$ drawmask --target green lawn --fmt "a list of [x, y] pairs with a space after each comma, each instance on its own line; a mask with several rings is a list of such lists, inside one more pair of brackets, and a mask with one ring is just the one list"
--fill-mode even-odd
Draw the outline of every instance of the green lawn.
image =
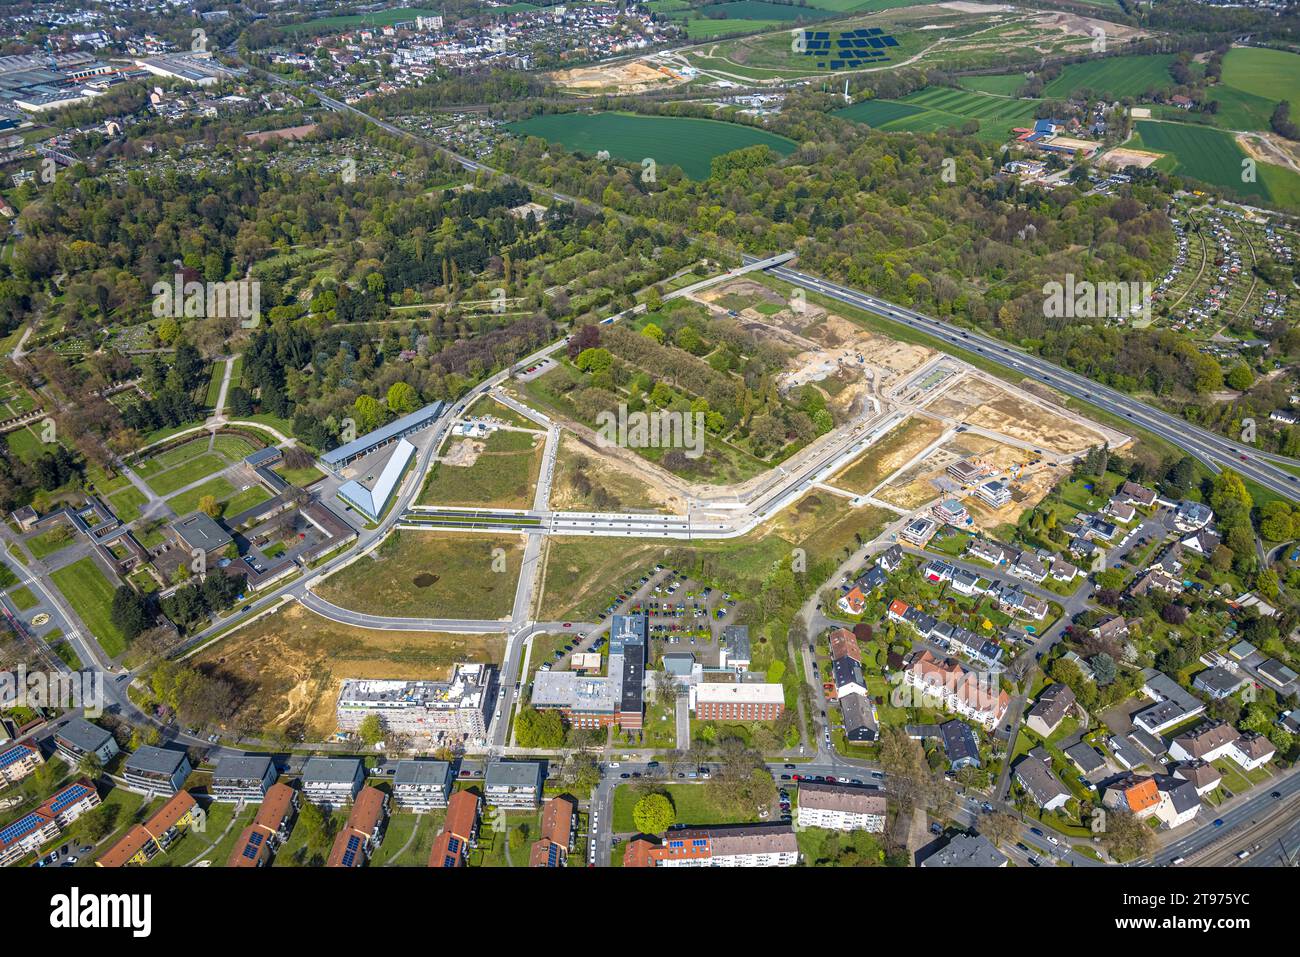
[[26, 545], [36, 559], [42, 559], [70, 545], [74, 538], [74, 533], [68, 525], [61, 521], [53, 527], [27, 540]]
[[177, 514], [182, 516], [196, 510], [201, 499], [207, 495], [212, 495], [219, 503], [232, 498], [238, 493], [235, 487], [224, 477], [218, 476], [194, 488], [175, 496], [168, 500], [168, 504]]
[[27, 587], [23, 586], [8, 593], [10, 601], [18, 611], [25, 611], [37, 605], [38, 600], [31, 590]]
[[189, 459], [175, 467], [149, 477], [146, 482], [155, 493], [161, 496], [169, 495], [184, 487], [222, 470], [229, 464], [217, 454], [207, 453]]
[[148, 499], [146, 495], [134, 486], [129, 486], [108, 496], [107, 503], [109, 507], [123, 523], [129, 523], [140, 516], [143, 506], [147, 503]]
[[109, 656], [115, 658], [126, 650], [126, 637], [111, 621], [110, 610], [115, 588], [92, 558], [88, 556], [51, 573], [51, 579]]
[[[677, 824], [703, 825], [731, 823], [748, 823], [759, 819], [754, 815], [739, 815], [718, 801], [712, 781], [693, 784], [665, 784], [660, 789], [668, 794], [676, 809]], [[633, 816], [633, 808], [640, 797], [632, 786], [624, 784], [617, 787], [614, 794], [613, 811], [613, 828], [616, 833], [628, 833], [637, 831]]]

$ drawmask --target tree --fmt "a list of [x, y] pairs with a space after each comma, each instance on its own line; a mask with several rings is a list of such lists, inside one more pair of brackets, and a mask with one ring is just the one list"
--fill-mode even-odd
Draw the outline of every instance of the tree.
[[153, 616], [150, 612], [147, 600], [128, 585], [120, 585], [114, 594], [110, 612], [112, 622], [128, 640], [132, 640], [152, 624]]
[[221, 505], [215, 496], [211, 494], [206, 494], [201, 497], [198, 504], [198, 509], [202, 512], [210, 517], [215, 518], [221, 513]]
[[652, 793], [641, 798], [633, 808], [633, 819], [639, 831], [648, 834], [659, 834], [664, 832], [676, 822], [675, 808], [669, 798], [661, 793]]
[[1124, 862], [1149, 855], [1154, 849], [1156, 840], [1154, 832], [1140, 819], [1130, 813], [1113, 810], [1107, 813], [1103, 842], [1109, 852], [1117, 861]]
[[1248, 366], [1243, 363], [1239, 363], [1230, 370], [1225, 380], [1228, 386], [1240, 392], [1248, 390], [1254, 383], [1254, 375]]
[[983, 818], [979, 829], [995, 846], [999, 846], [1013, 839], [1019, 831], [1020, 821], [1013, 815], [1003, 811], [998, 811]]
[[564, 729], [562, 719], [558, 712], [549, 710], [541, 711], [531, 708], [525, 708], [520, 711], [515, 721], [515, 736], [520, 746], [528, 748], [558, 748], [564, 744]]
[[1096, 682], [1100, 686], [1105, 686], [1114, 682], [1118, 673], [1117, 665], [1113, 657], [1106, 653], [1100, 653], [1091, 659], [1089, 663], [1093, 670]]
[[906, 808], [925, 807], [931, 803], [936, 793], [936, 779], [926, 763], [924, 752], [919, 742], [909, 737], [903, 727], [891, 726], [882, 729], [879, 757], [881, 765], [887, 776], [893, 794], [901, 806]]
[[399, 381], [392, 384], [387, 391], [386, 400], [389, 410], [399, 415], [403, 415], [417, 410], [420, 406], [420, 401], [415, 389], [408, 382]]
[[382, 718], [376, 714], [371, 714], [363, 718], [358, 730], [358, 736], [367, 747], [372, 748], [384, 740], [385, 736], [385, 728]]

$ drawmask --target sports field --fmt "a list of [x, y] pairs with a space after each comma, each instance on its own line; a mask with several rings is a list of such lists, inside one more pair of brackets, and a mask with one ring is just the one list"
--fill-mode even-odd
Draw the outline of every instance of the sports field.
[[836, 111], [836, 115], [881, 129], [893, 131], [931, 132], [960, 126], [972, 119], [978, 120], [980, 127], [977, 135], [982, 139], [999, 142], [1009, 138], [1012, 128], [1032, 123], [1036, 101], [1014, 99], [952, 88], [929, 87], [896, 101], [867, 101]]
[[593, 155], [604, 149], [621, 160], [639, 163], [645, 158], [653, 158], [658, 165], [677, 165], [691, 179], [706, 179], [710, 174], [710, 163], [715, 156], [762, 143], [784, 157], [795, 150], [795, 141], [762, 130], [720, 121], [693, 118], [646, 116], [622, 113], [604, 112], [595, 114], [575, 113], [540, 115], [506, 126], [518, 135], [539, 137], [573, 151]]
[[1043, 95], [1048, 98], [1065, 98], [1085, 89], [1111, 97], [1138, 96], [1150, 90], [1164, 89], [1174, 84], [1168, 70], [1175, 57], [1171, 53], [1104, 58], [1066, 66], [1058, 77], [1044, 87]]

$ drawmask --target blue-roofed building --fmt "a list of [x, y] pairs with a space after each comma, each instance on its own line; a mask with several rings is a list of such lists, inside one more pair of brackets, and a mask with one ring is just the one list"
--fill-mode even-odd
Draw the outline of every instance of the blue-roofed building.
[[57, 792], [36, 808], [0, 829], [0, 867], [6, 866], [30, 854], [38, 853], [44, 845], [58, 838], [66, 827], [100, 803], [100, 799], [93, 785], [84, 779], [75, 782]]
[[379, 521], [416, 451], [414, 444], [403, 438], [398, 440], [396, 446], [377, 477], [369, 487], [356, 480], [349, 480], [341, 485], [337, 493], [338, 497], [373, 522]]
[[384, 446], [431, 425], [439, 418], [447, 407], [447, 403], [438, 401], [400, 418], [322, 455], [319, 461], [336, 473], [349, 463]]
[[25, 778], [33, 772], [43, 763], [43, 757], [39, 748], [28, 743], [17, 743], [7, 746], [0, 746], [0, 790]]

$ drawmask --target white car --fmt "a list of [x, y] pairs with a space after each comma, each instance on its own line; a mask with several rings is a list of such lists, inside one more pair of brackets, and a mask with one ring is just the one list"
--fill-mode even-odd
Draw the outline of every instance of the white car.
[[1047, 839], [1051, 844], [1055, 846], [1059, 846], [1060, 842], [1056, 837], [1051, 835], [1047, 835]]

